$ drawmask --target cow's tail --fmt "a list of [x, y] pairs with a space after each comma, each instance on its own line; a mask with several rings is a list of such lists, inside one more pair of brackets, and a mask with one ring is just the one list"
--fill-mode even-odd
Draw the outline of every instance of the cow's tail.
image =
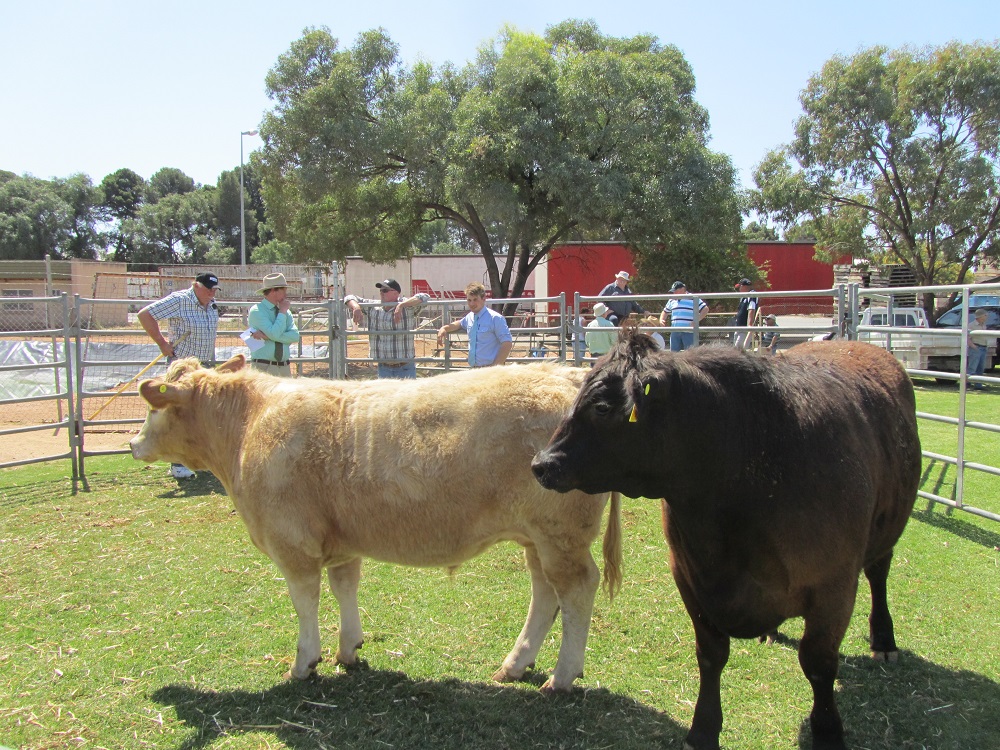
[[604, 564], [603, 586], [611, 600], [620, 591], [622, 583], [622, 550], [621, 527], [621, 494], [617, 492], [612, 492], [610, 497], [608, 522], [603, 541], [602, 548]]

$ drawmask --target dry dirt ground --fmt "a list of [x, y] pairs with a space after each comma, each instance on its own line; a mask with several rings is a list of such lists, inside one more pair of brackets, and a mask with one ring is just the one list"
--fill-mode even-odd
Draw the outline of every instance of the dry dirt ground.
[[[69, 439], [66, 427], [51, 428], [0, 436], [0, 463], [60, 454], [69, 451]], [[5, 405], [0, 416], [0, 431], [42, 424], [54, 424], [60, 420], [54, 403], [42, 402], [39, 403]], [[125, 425], [122, 429], [132, 427], [133, 431], [88, 431], [84, 446], [89, 450], [108, 450], [126, 448], [128, 441], [138, 430], [138, 425]]]

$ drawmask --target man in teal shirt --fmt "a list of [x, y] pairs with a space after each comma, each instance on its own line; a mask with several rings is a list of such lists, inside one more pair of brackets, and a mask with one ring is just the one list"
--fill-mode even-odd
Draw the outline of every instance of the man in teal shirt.
[[251, 365], [254, 369], [278, 376], [291, 377], [288, 345], [300, 340], [300, 336], [292, 315], [289, 311], [290, 303], [287, 299], [287, 284], [282, 273], [267, 274], [263, 280], [263, 287], [257, 291], [264, 295], [264, 299], [250, 309], [248, 320], [249, 328], [253, 332], [251, 337], [262, 344], [257, 348], [251, 347]]

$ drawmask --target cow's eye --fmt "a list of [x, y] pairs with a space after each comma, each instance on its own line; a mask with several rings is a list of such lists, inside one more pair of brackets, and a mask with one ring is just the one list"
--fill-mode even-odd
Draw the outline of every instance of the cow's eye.
[[594, 403], [594, 410], [597, 415], [602, 417], [607, 415], [611, 410], [611, 406], [606, 402], [602, 401], [598, 401]]

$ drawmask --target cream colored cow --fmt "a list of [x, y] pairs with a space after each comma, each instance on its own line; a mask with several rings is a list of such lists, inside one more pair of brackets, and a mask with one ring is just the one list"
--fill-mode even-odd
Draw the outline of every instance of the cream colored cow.
[[[138, 389], [151, 408], [140, 432], [130, 443], [134, 458], [147, 462], [164, 460], [211, 472], [221, 481], [247, 526], [252, 542], [276, 564], [286, 579], [299, 622], [298, 648], [290, 676], [305, 679], [321, 660], [318, 608], [324, 567], [341, 612], [337, 662], [355, 664], [363, 639], [357, 594], [363, 557], [412, 566], [454, 567], [505, 539], [523, 545], [533, 591], [524, 628], [493, 679], [503, 681], [519, 680], [534, 660], [559, 610], [562, 614], [562, 640], [555, 671], [542, 689], [567, 691], [583, 670], [585, 646], [600, 574], [588, 549], [598, 536], [607, 495], [562, 494], [541, 488], [531, 473], [531, 458], [544, 446], [569, 409], [583, 379], [584, 371], [555, 364], [536, 364], [467, 371], [416, 380], [338, 381], [277, 378], [245, 369], [241, 355], [212, 370], [201, 369], [194, 358], [173, 363], [163, 380], [145, 380]], [[604, 542], [605, 579], [612, 594], [620, 582], [621, 547], [618, 496], [613, 494]]]

